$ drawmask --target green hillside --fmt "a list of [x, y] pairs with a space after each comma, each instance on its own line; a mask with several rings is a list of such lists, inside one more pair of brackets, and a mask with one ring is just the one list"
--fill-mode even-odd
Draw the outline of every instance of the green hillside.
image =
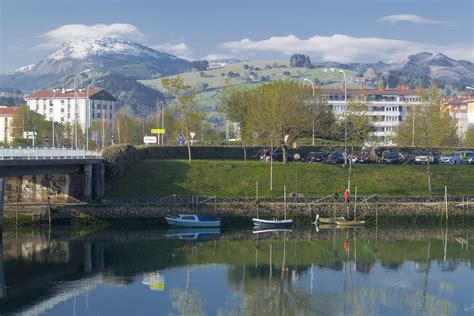
[[[343, 79], [342, 74], [336, 73], [329, 73], [323, 72], [323, 68], [310, 69], [295, 67], [291, 67], [289, 61], [273, 61], [264, 61], [250, 62], [238, 64], [230, 64], [223, 67], [210, 69], [201, 72], [197, 71], [179, 74], [184, 80], [189, 85], [198, 91], [198, 99], [202, 109], [208, 112], [210, 116], [218, 118], [217, 109], [219, 102], [221, 89], [226, 86], [226, 81], [231, 80], [231, 84], [251, 88], [267, 82], [271, 82], [279, 80], [296, 80], [300, 81], [307, 79], [314, 81], [319, 80], [324, 87], [341, 87]], [[139, 82], [149, 87], [165, 93], [168, 92], [161, 85], [162, 78], [148, 80], [140, 80]], [[346, 72], [349, 88], [359, 87], [357, 83], [352, 83], [351, 80], [357, 73], [353, 71], [347, 70]], [[166, 78], [171, 78], [176, 76], [163, 77]]]

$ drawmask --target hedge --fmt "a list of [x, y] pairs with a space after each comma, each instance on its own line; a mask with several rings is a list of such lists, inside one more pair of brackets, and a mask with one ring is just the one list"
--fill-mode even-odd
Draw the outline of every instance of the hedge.
[[104, 162], [105, 166], [105, 174], [107, 178], [111, 178], [118, 177], [122, 176], [133, 164], [141, 159], [140, 153], [137, 148], [132, 145], [128, 144], [119, 144], [110, 146], [104, 149], [102, 153], [102, 158]]

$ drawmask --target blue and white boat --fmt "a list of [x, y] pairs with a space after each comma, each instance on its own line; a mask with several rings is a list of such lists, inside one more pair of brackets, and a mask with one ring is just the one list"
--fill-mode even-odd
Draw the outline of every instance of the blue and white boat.
[[194, 214], [178, 214], [178, 216], [166, 216], [165, 218], [168, 223], [173, 226], [188, 227], [220, 227], [221, 221], [218, 219], [207, 218], [200, 215]]

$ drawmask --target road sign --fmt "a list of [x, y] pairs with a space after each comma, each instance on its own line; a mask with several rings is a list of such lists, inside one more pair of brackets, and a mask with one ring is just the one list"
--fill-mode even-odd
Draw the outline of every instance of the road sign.
[[165, 134], [166, 130], [164, 129], [151, 129], [151, 133], [154, 134]]
[[44, 136], [44, 142], [47, 143], [49, 142], [49, 136]]
[[145, 144], [156, 144], [157, 142], [157, 137], [155, 136], [145, 136], [143, 140]]
[[37, 136], [37, 132], [33, 131], [27, 131], [23, 132], [23, 138], [28, 139], [33, 138]]

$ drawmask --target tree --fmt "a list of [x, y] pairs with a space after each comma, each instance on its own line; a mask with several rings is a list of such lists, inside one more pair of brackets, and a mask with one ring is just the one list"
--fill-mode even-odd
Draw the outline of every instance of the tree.
[[293, 54], [290, 58], [290, 65], [293, 67], [297, 67], [312, 68], [312, 65], [309, 57], [305, 55], [301, 54]]
[[176, 76], [178, 77], [166, 78], [161, 81], [162, 86], [169, 91], [170, 94], [175, 97], [173, 102], [179, 115], [178, 114], [177, 122], [182, 130], [184, 131], [185, 138], [187, 141], [189, 162], [191, 163], [191, 137], [190, 133], [198, 129], [200, 126], [204, 118], [204, 114], [199, 109], [196, 100], [196, 92], [190, 86], [185, 84], [183, 78]]
[[[35, 141], [35, 146], [41, 145], [45, 145], [44, 139], [47, 135], [51, 140], [52, 134], [52, 123], [46, 120], [45, 117], [33, 111], [29, 110], [27, 106], [22, 106], [14, 115], [11, 128], [12, 128], [13, 143], [17, 145], [32, 145], [32, 141], [28, 139], [23, 139], [23, 132], [28, 131], [33, 131], [37, 133]], [[60, 124], [55, 123], [55, 127]]]
[[465, 135], [465, 146], [470, 148], [474, 148], [474, 125], [471, 125], [467, 131]]
[[[428, 91], [420, 94], [422, 100], [421, 104], [412, 108], [409, 112], [407, 119], [399, 125], [395, 139], [396, 143], [400, 146], [410, 146], [423, 147], [428, 149], [428, 153], [431, 154], [432, 148], [436, 147], [449, 146], [455, 145], [458, 141], [456, 134], [456, 128], [449, 114], [448, 106], [439, 95], [436, 88], [433, 88]], [[427, 162], [428, 188], [430, 193], [432, 191], [430, 165], [430, 158]]]
[[191, 62], [191, 67], [197, 70], [198, 71], [202, 71], [206, 70], [209, 66], [209, 62], [206, 60], [199, 60]]

